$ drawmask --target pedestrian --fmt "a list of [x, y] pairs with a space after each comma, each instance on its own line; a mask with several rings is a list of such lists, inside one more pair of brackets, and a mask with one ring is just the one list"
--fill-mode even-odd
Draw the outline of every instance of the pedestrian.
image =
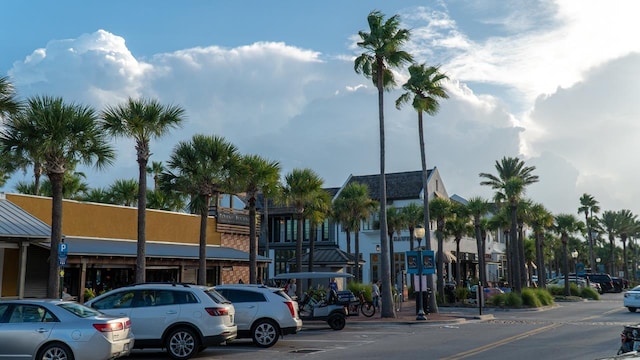
[[290, 279], [289, 283], [286, 288], [287, 294], [289, 297], [294, 298], [296, 295], [297, 286], [296, 283], [296, 279]]
[[379, 308], [380, 306], [380, 281], [378, 280], [378, 281], [373, 283], [372, 286], [372, 295], [373, 303], [375, 308]]
[[331, 277], [329, 286], [330, 290], [332, 290], [336, 291], [336, 294], [338, 291], [338, 285], [335, 279], [336, 278], [332, 278]]

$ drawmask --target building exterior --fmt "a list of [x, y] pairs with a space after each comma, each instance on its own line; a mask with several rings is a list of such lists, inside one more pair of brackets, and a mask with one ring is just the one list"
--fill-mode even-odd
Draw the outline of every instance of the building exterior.
[[[69, 293], [81, 300], [87, 287], [97, 292], [131, 283], [135, 280], [135, 265], [137, 253], [137, 208], [120, 206], [64, 200], [62, 234], [68, 249], [68, 257], [65, 264], [61, 266], [63, 282]], [[148, 209], [146, 220], [146, 251], [147, 281], [159, 281], [196, 282], [198, 269], [200, 216], [196, 215]], [[248, 215], [245, 210], [216, 206], [216, 216], [209, 216], [207, 224], [207, 282], [211, 284], [229, 283], [248, 280], [249, 269], [248, 264]], [[46, 297], [50, 229], [45, 241], [22, 242], [26, 248], [26, 266], [28, 273], [38, 274], [32, 278], [27, 278], [25, 297]], [[51, 198], [18, 194], [6, 194], [6, 201], [10, 202], [47, 226], [51, 223]], [[1, 296], [21, 296], [18, 291], [17, 281], [12, 280], [20, 267], [12, 260], [19, 249], [9, 248], [0, 259], [0, 268], [4, 269], [0, 282]], [[259, 267], [266, 267], [268, 259], [259, 256]]]

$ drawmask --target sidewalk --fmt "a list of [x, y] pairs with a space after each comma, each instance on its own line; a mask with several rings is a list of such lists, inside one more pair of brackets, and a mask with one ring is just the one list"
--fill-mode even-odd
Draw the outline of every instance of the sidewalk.
[[400, 311], [396, 311], [396, 318], [382, 318], [379, 310], [377, 309], [375, 315], [369, 318], [361, 314], [357, 316], [349, 316], [347, 319], [347, 324], [351, 323], [356, 324], [383, 324], [387, 323], [402, 324], [423, 324], [446, 323], [454, 323], [463, 322], [469, 320], [484, 320], [493, 319], [493, 314], [487, 314], [479, 315], [478, 309], [475, 309], [475, 315], [471, 309], [465, 309], [468, 311], [461, 311], [457, 308], [445, 307], [440, 307], [438, 313], [433, 313], [425, 314], [428, 320], [416, 320], [416, 305], [415, 300], [411, 299], [402, 303]]

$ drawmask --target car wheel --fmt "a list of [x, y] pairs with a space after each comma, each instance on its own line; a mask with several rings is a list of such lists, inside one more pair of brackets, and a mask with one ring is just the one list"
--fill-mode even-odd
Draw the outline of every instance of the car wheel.
[[69, 347], [61, 343], [52, 343], [47, 345], [41, 349], [37, 356], [37, 360], [48, 360], [52, 359], [63, 360], [73, 360], [74, 358], [73, 354]]
[[254, 324], [252, 328], [252, 336], [253, 342], [256, 346], [265, 348], [273, 346], [277, 342], [279, 334], [278, 326], [272, 321], [263, 319]]
[[637, 308], [633, 307], [628, 307], [629, 312], [636, 312]]
[[330, 315], [327, 321], [332, 330], [341, 330], [345, 327], [346, 323], [346, 319], [345, 315], [337, 313]]
[[188, 328], [179, 328], [172, 331], [166, 339], [165, 346], [170, 357], [177, 360], [185, 360], [190, 358], [195, 355], [200, 346], [198, 338], [194, 331]]

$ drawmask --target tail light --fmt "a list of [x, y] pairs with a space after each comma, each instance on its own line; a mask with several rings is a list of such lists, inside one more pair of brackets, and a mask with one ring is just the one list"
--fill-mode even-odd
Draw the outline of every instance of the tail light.
[[208, 314], [212, 316], [220, 316], [229, 315], [228, 309], [226, 308], [207, 307], [205, 309]]
[[124, 325], [125, 329], [127, 329], [131, 328], [131, 321], [129, 320], [127, 320]]
[[[93, 327], [100, 332], [108, 332], [119, 331], [124, 329], [126, 325], [121, 322], [109, 322], [111, 323], [107, 323], [93, 324]], [[128, 327], [130, 327], [130, 321], [128, 321]]]
[[284, 303], [286, 304], [289, 310], [292, 317], [295, 318], [296, 318], [296, 313], [294, 305], [292, 301], [285, 301]]

